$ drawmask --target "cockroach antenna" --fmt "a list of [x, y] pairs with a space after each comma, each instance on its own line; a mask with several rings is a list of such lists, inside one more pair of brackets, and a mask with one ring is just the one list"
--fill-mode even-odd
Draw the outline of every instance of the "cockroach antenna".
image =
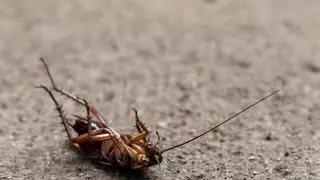
[[259, 103], [263, 101], [273, 95], [279, 92], [281, 90], [277, 90], [262, 98], [254, 103], [243, 109], [237, 113], [225, 120], [218, 124], [212, 128], [190, 139], [182, 143], [178, 144], [166, 149], [162, 150], [161, 153], [168, 152], [166, 151], [172, 150], [176, 148], [180, 147], [197, 139], [201, 137], [214, 130], [220, 126], [224, 124], [233, 119], [244, 112], [250, 109]]

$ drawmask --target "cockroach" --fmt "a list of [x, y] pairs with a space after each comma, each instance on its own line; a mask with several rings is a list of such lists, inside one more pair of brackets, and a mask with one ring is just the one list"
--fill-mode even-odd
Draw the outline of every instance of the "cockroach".
[[[255, 102], [232, 116], [206, 131], [186, 141], [165, 149], [161, 149], [159, 145], [160, 139], [159, 133], [155, 132], [159, 140], [155, 143], [151, 142], [149, 138], [151, 133], [139, 118], [137, 110], [133, 108], [135, 115], [135, 127], [137, 131], [137, 135], [125, 134], [119, 133], [111, 127], [109, 125], [104, 117], [92, 106], [84, 99], [66, 92], [58, 88], [57, 87], [44, 58], [39, 58], [42, 63], [51, 82], [52, 90], [43, 85], [37, 87], [43, 89], [48, 93], [55, 105], [69, 140], [72, 145], [81, 152], [83, 152], [87, 157], [95, 162], [107, 165], [119, 167], [126, 167], [132, 169], [143, 169], [154, 165], [158, 165], [162, 162], [164, 153], [189, 143], [203, 136], [222, 125], [233, 119], [237, 116], [244, 112], [278, 92], [280, 90], [277, 90]], [[61, 106], [56, 99], [52, 91], [57, 92], [86, 108], [86, 116], [72, 114], [73, 118], [74, 124], [70, 123], [70, 118], [66, 117]]]

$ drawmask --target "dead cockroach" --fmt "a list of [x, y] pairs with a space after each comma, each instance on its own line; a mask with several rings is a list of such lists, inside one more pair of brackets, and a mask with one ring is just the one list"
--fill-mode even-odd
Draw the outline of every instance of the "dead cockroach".
[[163, 153], [182, 146], [201, 137], [244, 112], [271, 96], [278, 92], [279, 90], [273, 92], [235, 114], [234, 115], [218, 124], [214, 127], [186, 141], [163, 150], [159, 146], [160, 137], [157, 131], [156, 133], [158, 140], [155, 144], [149, 140], [150, 132], [141, 121], [139, 118], [137, 110], [133, 108], [135, 115], [135, 126], [138, 132], [136, 135], [126, 134], [121, 134], [109, 126], [106, 120], [93, 106], [89, 106], [86, 100], [70, 94], [58, 88], [55, 83], [50, 72], [47, 64], [43, 58], [40, 58], [46, 70], [52, 85], [52, 90], [57, 92], [67, 97], [86, 108], [87, 116], [73, 115], [75, 121], [72, 125], [69, 120], [63, 113], [62, 106], [58, 103], [51, 90], [45, 86], [42, 85], [38, 88], [43, 88], [50, 96], [54, 103], [61, 119], [69, 140], [72, 145], [96, 162], [108, 165], [122, 167], [127, 167], [133, 169], [141, 169], [162, 163], [163, 157]]

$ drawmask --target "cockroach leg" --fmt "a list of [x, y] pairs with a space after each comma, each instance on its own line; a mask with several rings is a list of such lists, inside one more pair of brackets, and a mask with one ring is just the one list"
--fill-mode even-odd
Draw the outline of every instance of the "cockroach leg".
[[145, 142], [149, 141], [146, 138], [149, 134], [150, 133], [143, 123], [141, 121], [139, 117], [137, 109], [133, 108], [130, 108], [134, 111], [135, 115], [136, 123], [136, 128], [139, 133], [131, 142], [136, 142], [142, 139]]
[[90, 106], [89, 108], [88, 103], [84, 98], [83, 100], [86, 107], [87, 115], [88, 126], [88, 130], [86, 131], [88, 131], [89, 141], [91, 141], [92, 131], [92, 118], [90, 114]]
[[85, 106], [85, 104], [78, 99], [80, 98], [76, 96], [63, 91], [64, 90], [59, 89], [56, 84], [49, 69], [49, 67], [44, 58], [45, 57], [40, 57], [40, 60], [43, 64], [45, 68], [47, 74], [50, 80], [52, 87], [53, 90], [58, 92], [63, 95], [69, 98], [70, 99], [71, 99], [77, 103], [82, 105]]
[[159, 145], [161, 140], [160, 136], [158, 132], [159, 131], [156, 131], [157, 139], [157, 141], [155, 145]]
[[143, 132], [137, 135], [131, 139], [130, 144], [133, 143], [135, 143], [141, 140], [146, 138], [147, 135], [148, 137], [148, 132]]
[[[58, 88], [55, 82], [49, 69], [48, 65], [43, 57], [41, 57], [40, 60], [43, 64], [45, 68], [47, 74], [50, 80], [52, 87], [53, 90], [61, 94], [77, 103], [83, 106], [86, 106], [86, 104], [80, 100], [82, 99], [80, 98], [79, 97], [66, 92], [61, 89]], [[98, 112], [94, 107], [90, 107], [90, 112], [95, 115], [100, 122], [105, 126], [107, 126], [106, 119], [99, 113]]]
[[67, 120], [63, 114], [62, 106], [60, 105], [59, 104], [52, 93], [46, 86], [42, 85], [37, 88], [43, 88], [49, 95], [55, 104], [56, 108], [57, 112], [58, 110], [59, 116], [61, 119], [66, 132], [70, 141], [72, 142], [72, 136], [69, 128], [68, 127], [69, 123], [70, 124]]
[[105, 118], [92, 106], [90, 107], [89, 105], [89, 109], [90, 111], [97, 119], [104, 127], [107, 127], [107, 123]]
[[146, 128], [140, 119], [138, 115], [138, 113], [137, 109], [133, 108], [130, 108], [134, 111], [135, 115], [136, 123], [136, 127], [139, 133], [143, 132], [144, 131], [148, 133], [149, 133], [148, 129]]
[[136, 123], [135, 121], [136, 125], [136, 128], [139, 133], [141, 133], [143, 131], [141, 127], [140, 126], [140, 120], [138, 114], [137, 109], [133, 108], [130, 108], [134, 111], [135, 115]]
[[92, 142], [93, 141], [98, 141], [111, 140], [112, 138], [110, 133], [106, 132], [106, 129], [97, 129], [99, 130], [95, 130], [91, 132], [91, 139], [89, 136], [90, 136], [89, 133], [86, 133], [81, 135], [74, 138], [73, 139], [72, 141], [75, 143], [80, 143], [78, 144], [84, 143], [90, 141], [90, 138]]
[[40, 60], [43, 64], [47, 73], [48, 76], [51, 82], [53, 90], [58, 92], [67, 97], [71, 99], [77, 103], [82, 105], [85, 106], [85, 104], [79, 100], [76, 96], [69, 94], [58, 88], [57, 87], [55, 82], [52, 76], [48, 66], [44, 58], [42, 57], [41, 56]]

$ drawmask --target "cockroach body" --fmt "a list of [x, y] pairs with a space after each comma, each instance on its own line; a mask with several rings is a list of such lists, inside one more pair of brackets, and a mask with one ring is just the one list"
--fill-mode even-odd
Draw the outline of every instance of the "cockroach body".
[[[116, 166], [127, 167], [137, 169], [150, 166], [161, 163], [162, 159], [162, 154], [156, 144], [153, 144], [148, 138], [149, 132], [141, 122], [138, 116], [137, 110], [133, 109], [136, 116], [136, 127], [139, 133], [135, 137], [128, 134], [120, 134], [112, 128], [107, 125], [105, 119], [100, 115], [97, 112], [93, 107], [90, 107], [85, 99], [82, 100], [87, 110], [87, 116], [85, 117], [77, 115], [72, 115], [75, 119], [75, 123], [71, 124], [64, 115], [61, 107], [57, 102], [51, 91], [46, 86], [39, 86], [47, 91], [54, 102], [65, 127], [67, 134], [72, 145], [85, 154], [91, 159], [103, 164]], [[77, 134], [76, 136], [72, 135], [73, 133], [71, 129]], [[81, 102], [79, 97], [77, 100]]]
[[[44, 58], [40, 58], [50, 79], [52, 86], [52, 90], [42, 85], [38, 87], [43, 89], [48, 93], [55, 105], [70, 142], [77, 149], [91, 159], [102, 164], [121, 167], [127, 167], [133, 169], [141, 169], [162, 163], [163, 158], [162, 154], [168, 151], [184, 145], [201, 137], [225, 123], [269, 97], [278, 92], [276, 91], [245, 108], [231, 117], [223, 121], [214, 127], [182, 143], [163, 150], [159, 147], [160, 137], [157, 131], [156, 134], [159, 140], [155, 143], [151, 142], [149, 137], [151, 133], [141, 121], [138, 115], [138, 111], [136, 109], [132, 108], [135, 114], [135, 126], [137, 130], [137, 135], [123, 134], [119, 133], [108, 125], [106, 120], [93, 106], [89, 106], [87, 101], [84, 99], [67, 93], [57, 87], [54, 81]], [[57, 101], [51, 90], [58, 92], [86, 108], [86, 116], [82, 116], [73, 114], [74, 125], [70, 123], [70, 119], [65, 116], [61, 106]]]

